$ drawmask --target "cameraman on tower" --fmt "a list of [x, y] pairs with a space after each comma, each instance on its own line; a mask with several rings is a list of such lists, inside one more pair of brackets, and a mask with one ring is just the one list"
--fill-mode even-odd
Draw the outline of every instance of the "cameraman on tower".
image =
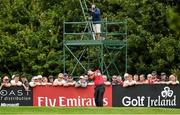
[[97, 5], [93, 4], [92, 4], [90, 9], [89, 10], [91, 13], [93, 25], [93, 30], [96, 35], [96, 37], [95, 35], [96, 40], [100, 40], [102, 38], [100, 37], [101, 31], [101, 13], [99, 8], [95, 6]]

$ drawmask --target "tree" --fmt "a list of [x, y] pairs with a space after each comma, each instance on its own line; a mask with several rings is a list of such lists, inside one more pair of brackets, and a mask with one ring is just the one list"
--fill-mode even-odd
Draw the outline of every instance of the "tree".
[[[11, 75], [15, 72], [26, 73], [31, 75], [35, 75], [39, 74], [48, 75], [52, 74], [55, 75], [63, 71], [63, 60], [62, 62], [63, 55], [62, 50], [63, 42], [63, 21], [84, 21], [81, 9], [78, 0], [1, 0], [0, 3], [0, 65], [0, 74], [6, 73]], [[143, 0], [139, 1], [135, 0], [103, 0], [105, 1], [94, 0], [95, 4], [101, 9], [103, 19], [107, 19], [112, 21], [127, 20], [128, 22], [128, 73], [148, 73], [154, 70], [160, 72], [164, 71], [169, 74], [172, 73], [177, 73], [179, 76], [180, 60], [180, 56], [178, 52], [180, 52], [179, 29], [179, 15], [177, 12], [179, 9], [178, 2], [173, 1], [151, 0]], [[79, 53], [81, 50], [77, 48], [76, 52]], [[68, 67], [71, 68], [71, 60]]]

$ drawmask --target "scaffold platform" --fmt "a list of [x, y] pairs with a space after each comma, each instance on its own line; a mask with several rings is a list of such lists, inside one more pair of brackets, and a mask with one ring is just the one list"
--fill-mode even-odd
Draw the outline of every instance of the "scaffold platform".
[[92, 46], [96, 45], [100, 45], [111, 46], [124, 46], [125, 43], [126, 45], [126, 41], [116, 40], [66, 40], [68, 41], [64, 41], [64, 45], [73, 46], [89, 46], [94, 45]]

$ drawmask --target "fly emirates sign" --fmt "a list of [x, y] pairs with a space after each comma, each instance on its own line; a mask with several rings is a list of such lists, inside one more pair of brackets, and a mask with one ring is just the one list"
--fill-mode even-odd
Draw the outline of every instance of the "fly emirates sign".
[[[43, 86], [38, 86], [33, 89], [33, 100], [34, 98], [33, 105], [36, 106], [50, 106], [71, 107], [91, 107], [95, 106], [94, 91], [94, 86], [89, 86], [85, 88], [66, 87], [58, 86], [60, 87], [47, 86], [49, 87]], [[103, 102], [104, 106], [112, 106], [112, 86], [106, 86], [106, 90], [104, 96]]]
[[[123, 102], [120, 102], [124, 105], [122, 106], [141, 106], [146, 107], [144, 106], [151, 107], [157, 107], [155, 106], [161, 107], [165, 106], [172, 107], [174, 106], [174, 108], [177, 104], [177, 96], [175, 95], [174, 94], [173, 90], [169, 89], [171, 88], [167, 86], [160, 92], [159, 91], [159, 95], [155, 96], [135, 96], [137, 97], [124, 96], [121, 101]], [[153, 93], [152, 91], [151, 93]]]
[[[84, 98], [80, 96], [78, 96], [75, 98], [69, 98], [62, 96], [61, 96], [57, 98], [40, 97], [38, 97], [38, 106], [51, 106], [55, 107], [53, 106], [68, 107], [78, 107], [76, 106], [80, 107], [83, 106], [81, 107], [87, 106], [85, 107], [90, 106], [95, 106], [95, 102], [94, 98]], [[104, 98], [103, 100], [104, 104], [104, 106], [107, 106], [108, 104], [108, 98]]]

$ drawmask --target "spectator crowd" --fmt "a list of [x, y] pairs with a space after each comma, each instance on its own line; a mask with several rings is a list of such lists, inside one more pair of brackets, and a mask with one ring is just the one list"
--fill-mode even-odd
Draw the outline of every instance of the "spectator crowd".
[[[68, 87], [66, 86], [82, 87], [86, 87], [89, 85], [94, 85], [94, 83], [90, 80], [88, 75], [81, 75], [78, 79], [74, 79], [71, 75], [60, 73], [59, 73], [55, 79], [55, 77], [51, 75], [47, 77], [41, 75], [33, 76], [30, 82], [28, 81], [27, 77], [23, 75], [21, 76], [17, 74], [16, 75], [12, 75], [11, 80], [10, 77], [6, 75], [2, 76], [1, 80], [1, 84], [0, 89], [3, 87], [18, 86], [22, 86], [26, 89], [24, 90], [29, 90], [29, 87], [44, 86], [48, 85], [51, 86], [63, 86]], [[125, 73], [123, 77], [121, 76], [114, 75], [108, 79], [106, 75], [102, 75], [104, 82], [105, 85], [120, 85], [124, 87], [135, 86], [133, 85], [150, 84], [165, 84], [170, 85], [168, 84], [174, 85], [179, 84], [179, 82], [176, 75], [174, 74], [169, 75], [171, 76], [167, 76], [166, 73], [162, 72], [158, 77], [158, 75], [156, 71], [153, 71], [150, 75], [149, 73], [146, 77], [144, 74], [137, 75], [139, 74], [132, 75], [128, 73]], [[97, 73], [101, 75], [100, 71], [97, 71], [100, 73]]]

